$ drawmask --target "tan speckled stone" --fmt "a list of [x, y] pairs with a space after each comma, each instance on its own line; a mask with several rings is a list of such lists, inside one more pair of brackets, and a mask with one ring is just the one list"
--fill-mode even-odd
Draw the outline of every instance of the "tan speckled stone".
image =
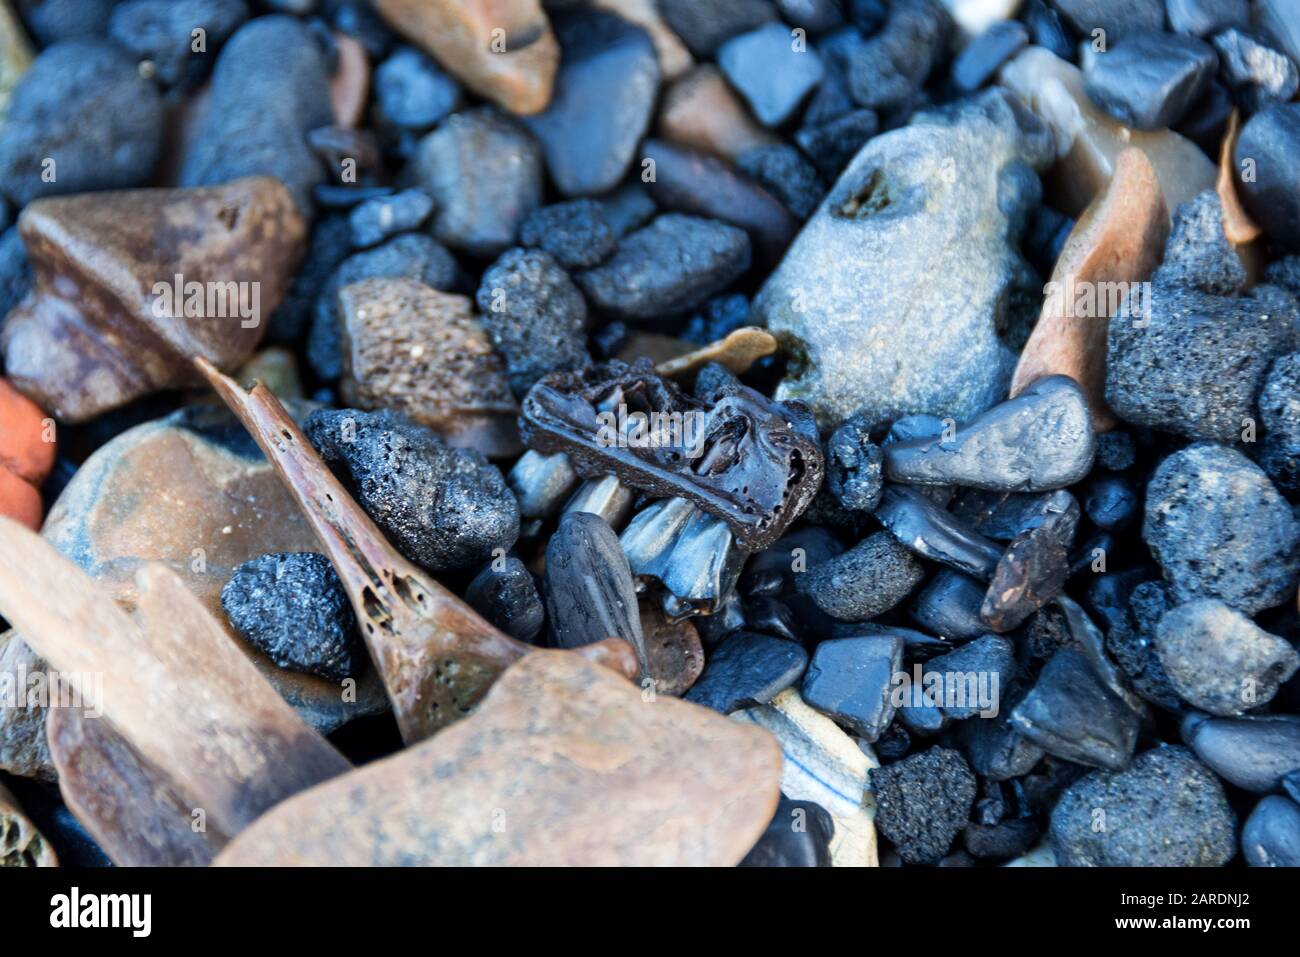
[[663, 866], [731, 866], [739, 862], [766, 828], [778, 801], [782, 761], [776, 742], [763, 730], [740, 726], [707, 709], [663, 695], [648, 700], [635, 684], [570, 652], [541, 649], [508, 668], [474, 714], [424, 742], [290, 799], [240, 834], [216, 860], [224, 865]]
[[452, 445], [476, 449], [490, 456], [514, 455], [520, 449], [515, 422], [518, 412], [503, 363], [478, 320], [467, 297], [435, 290], [415, 280], [397, 277], [367, 279], [339, 291], [344, 373], [341, 389], [346, 402], [362, 409], [393, 409], [436, 431]]

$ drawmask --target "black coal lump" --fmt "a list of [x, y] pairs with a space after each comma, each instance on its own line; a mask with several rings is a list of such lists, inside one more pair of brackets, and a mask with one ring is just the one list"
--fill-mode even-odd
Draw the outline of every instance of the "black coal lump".
[[1211, 45], [1197, 38], [1154, 31], [1134, 31], [1106, 49], [1085, 58], [1085, 89], [1092, 101], [1121, 123], [1140, 130], [1159, 130], [1176, 124], [1209, 86], [1219, 62]]
[[1236, 854], [1236, 817], [1217, 778], [1183, 746], [1161, 746], [1139, 755], [1128, 770], [1117, 772], [1097, 771], [1079, 780], [1066, 790], [1051, 813], [1050, 838], [1059, 864], [1066, 866], [1102, 866], [1195, 867], [1222, 866]]
[[809, 656], [800, 644], [764, 634], [738, 632], [729, 636], [708, 654], [704, 671], [686, 694], [686, 699], [724, 714], [769, 702], [774, 696], [800, 680], [807, 666]]
[[305, 433], [322, 457], [353, 490], [358, 502], [407, 558], [431, 572], [468, 568], [487, 562], [497, 549], [503, 554], [514, 544], [519, 532], [518, 504], [498, 469], [477, 452], [449, 447], [433, 432], [392, 411], [371, 412], [318, 409], [307, 418]]
[[801, 220], [808, 219], [820, 203], [825, 193], [816, 169], [797, 149], [786, 144], [771, 144], [751, 148], [737, 157], [737, 167], [774, 195]]
[[858, 416], [851, 418], [835, 430], [826, 444], [826, 469], [827, 483], [833, 495], [846, 509], [872, 511], [879, 502], [883, 489], [883, 451], [870, 438], [870, 424], [865, 418]]
[[877, 801], [876, 824], [882, 835], [894, 845], [903, 861], [912, 864], [934, 864], [947, 853], [956, 837], [967, 824], [976, 793], [976, 778], [959, 751], [937, 746], [926, 751], [870, 771], [870, 784]]
[[339, 681], [354, 674], [365, 655], [356, 642], [356, 620], [347, 595], [328, 557], [317, 553], [269, 553], [238, 565], [221, 591], [221, 604], [236, 632], [280, 667]]
[[797, 589], [812, 600], [824, 613], [842, 621], [866, 621], [888, 610], [901, 601], [924, 577], [923, 569], [913, 556], [888, 533], [877, 532], [844, 554], [811, 567], [797, 578]]
[[888, 726], [894, 714], [894, 680], [902, 666], [903, 641], [897, 634], [877, 634], [824, 641], [818, 644], [803, 680], [802, 695], [805, 702], [852, 730], [870, 743], [875, 741]]
[[534, 579], [520, 559], [512, 554], [499, 560], [495, 559], [472, 580], [466, 590], [465, 599], [477, 612], [498, 629], [519, 640], [532, 643], [540, 633], [545, 621], [545, 610]]
[[814, 802], [792, 800], [782, 795], [773, 818], [756, 844], [739, 864], [744, 867], [831, 867], [829, 844], [834, 832], [834, 821], [826, 810]]
[[520, 243], [526, 247], [540, 249], [551, 255], [565, 269], [590, 268], [605, 260], [617, 246], [618, 238], [606, 218], [604, 205], [595, 199], [581, 198], [541, 207], [530, 213], [520, 227]]

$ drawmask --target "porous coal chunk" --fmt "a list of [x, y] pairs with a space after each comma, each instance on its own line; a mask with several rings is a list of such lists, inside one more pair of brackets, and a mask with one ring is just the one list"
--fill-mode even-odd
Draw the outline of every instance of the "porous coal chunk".
[[354, 674], [365, 655], [356, 647], [356, 620], [346, 593], [328, 557], [315, 553], [272, 553], [239, 564], [221, 591], [221, 603], [232, 625], [242, 637], [265, 654], [280, 668], [341, 680]]
[[946, 41], [953, 27], [951, 18], [939, 0], [895, 0], [889, 7], [889, 15], [880, 32], [850, 52], [847, 65], [848, 86], [854, 100], [861, 106], [873, 109], [891, 109], [906, 103], [921, 87], [937, 63], [943, 58]]
[[581, 269], [596, 266], [607, 258], [618, 245], [618, 238], [606, 218], [604, 204], [592, 199], [581, 198], [542, 207], [532, 212], [524, 221], [520, 229], [520, 241], [523, 246], [539, 249], [551, 255], [564, 269]]
[[395, 234], [413, 230], [421, 225], [433, 212], [434, 204], [432, 198], [422, 190], [409, 189], [387, 196], [379, 197], [359, 203], [350, 213], [353, 246], [361, 248], [377, 245]]
[[307, 418], [305, 433], [325, 461], [350, 485], [360, 505], [407, 558], [433, 573], [471, 567], [487, 562], [496, 550], [508, 551], [519, 534], [518, 506], [499, 470], [476, 452], [448, 447], [434, 432], [390, 411], [372, 412], [318, 409]]
[[1103, 53], [1085, 59], [1085, 89], [1092, 101], [1121, 123], [1142, 130], [1159, 130], [1176, 124], [1209, 86], [1217, 67], [1217, 55], [1210, 45], [1193, 37], [1160, 32], [1138, 31], [1125, 36]]
[[1132, 480], [1126, 477], [1112, 474], [1099, 474], [1088, 482], [1083, 499], [1084, 511], [1092, 523], [1102, 530], [1114, 532], [1127, 528], [1137, 517], [1140, 507], [1140, 496]]
[[1240, 172], [1244, 163], [1256, 173], [1247, 180], [1239, 173], [1235, 182], [1245, 208], [1273, 242], [1293, 252], [1300, 250], [1300, 152], [1300, 103], [1278, 104], [1255, 114], [1243, 127], [1234, 151], [1235, 166]]
[[803, 100], [820, 82], [825, 72], [821, 59], [810, 46], [796, 50], [791, 29], [778, 22], [773, 22], [729, 39], [718, 50], [717, 61], [733, 88], [741, 94], [760, 123], [769, 127], [779, 126], [790, 118]]
[[667, 24], [686, 44], [696, 57], [711, 57], [727, 39], [775, 19], [776, 12], [768, 0], [660, 0], [658, 5]]
[[1241, 841], [1244, 859], [1252, 867], [1300, 867], [1300, 805], [1289, 799], [1276, 795], [1263, 798], [1252, 811], [1243, 828]]
[[894, 716], [895, 706], [893, 699], [894, 679], [902, 667], [903, 641], [897, 634], [879, 634], [860, 637], [832, 639], [818, 644], [803, 680], [801, 695], [805, 702], [853, 731], [869, 742], [874, 742], [885, 730]]
[[903, 861], [914, 864], [928, 864], [936, 862], [946, 854], [955, 838], [967, 824], [976, 794], [976, 778], [959, 751], [943, 747], [936, 747], [870, 771], [870, 783], [877, 802], [876, 824], [881, 834], [893, 843]]
[[1252, 417], [1255, 399], [1267, 369], [1276, 356], [1293, 348], [1294, 330], [1287, 316], [1253, 298], [1228, 298], [1173, 284], [1153, 283], [1141, 307], [1132, 292], [1108, 326], [1105, 402], [1123, 420], [1195, 439], [1232, 443], [1240, 440], [1245, 419]]
[[777, 694], [798, 681], [807, 667], [808, 656], [802, 647], [794, 642], [761, 634], [739, 632], [729, 636], [709, 653], [702, 675], [685, 695], [685, 699], [705, 706], [724, 714], [769, 702]]
[[1133, 690], [1145, 700], [1171, 711], [1181, 710], [1182, 704], [1167, 675], [1155, 647], [1155, 629], [1160, 619], [1172, 606], [1168, 588], [1163, 582], [1149, 581], [1134, 584], [1128, 576], [1102, 575], [1090, 591], [1089, 600], [1105, 617], [1109, 626], [1106, 636], [1106, 649], [1125, 673]]
[[[187, 86], [201, 78], [211, 65], [211, 58], [225, 41], [250, 15], [245, 0], [129, 0], [116, 6], [109, 24], [108, 34], [112, 39], [139, 59], [151, 63], [156, 77], [161, 84]], [[204, 47], [203, 51], [194, 50], [196, 30], [203, 30]]]
[[659, 215], [651, 224], [625, 237], [612, 257], [602, 265], [576, 274], [576, 281], [595, 307], [620, 319], [644, 321], [677, 314], [699, 307], [742, 275], [750, 266], [751, 253], [749, 239], [745, 231], [718, 221], [677, 213]]
[[1148, 486], [1142, 535], [1165, 574], [1176, 602], [1185, 603], [1200, 598], [1216, 598], [1250, 615], [1293, 599], [1300, 570], [1296, 554], [1300, 531], [1291, 509], [1262, 470], [1238, 450], [1199, 442], [1167, 457], [1156, 470]]
[[1051, 814], [1050, 839], [1059, 864], [1066, 866], [1094, 866], [1203, 867], [1222, 866], [1235, 855], [1236, 818], [1217, 779], [1183, 746], [1153, 748], [1136, 758], [1129, 770], [1118, 772], [1097, 771], [1067, 787]]
[[531, 135], [517, 121], [488, 106], [451, 114], [419, 143], [408, 172], [415, 183], [433, 196], [436, 206], [432, 229], [433, 237], [450, 247], [480, 257], [496, 256], [514, 243], [521, 223], [532, 210], [541, 205], [543, 189], [542, 151]]
[[316, 294], [315, 309], [307, 346], [307, 357], [313, 371], [324, 381], [333, 381], [342, 375], [341, 330], [338, 312], [338, 291], [345, 287], [369, 278], [399, 277], [415, 279], [435, 289], [449, 291], [458, 282], [459, 268], [451, 253], [431, 238], [422, 234], [406, 234], [395, 238], [373, 249], [356, 253], [340, 263]]
[[888, 533], [879, 532], [867, 538], [844, 554], [811, 567], [797, 578], [796, 586], [799, 592], [807, 596], [826, 614], [843, 621], [866, 621], [890, 609], [900, 602], [924, 577], [923, 569], [907, 550]]
[[575, 371], [591, 363], [584, 332], [587, 316], [585, 300], [565, 271], [548, 252], [515, 248], [508, 251], [484, 272], [477, 294], [482, 325], [505, 360], [512, 390], [521, 397], [539, 378], [550, 372]]
[[1247, 277], [1244, 265], [1235, 250], [1228, 242], [1223, 230], [1223, 208], [1217, 193], [1207, 189], [1177, 209], [1172, 230], [1166, 243], [1163, 260], [1152, 281], [1192, 287], [1203, 292], [1224, 296], [1236, 295], [1245, 285]]
[[816, 168], [795, 148], [786, 144], [770, 144], [749, 149], [737, 158], [737, 167], [775, 196], [792, 212], [802, 220], [811, 216], [824, 196], [824, 190], [818, 177]]
[[545, 621], [545, 609], [533, 578], [519, 558], [512, 555], [504, 558], [499, 566], [495, 559], [471, 581], [465, 593], [465, 599], [476, 611], [497, 628], [516, 639], [531, 643], [540, 633]]
[[1282, 492], [1292, 495], [1300, 493], [1300, 353], [1291, 353], [1277, 359], [1268, 372], [1258, 399], [1262, 437], [1259, 464]]
[[410, 47], [401, 47], [388, 56], [376, 69], [374, 75], [375, 104], [380, 120], [405, 130], [422, 131], [430, 129], [454, 110], [460, 102], [461, 89], [457, 81], [446, 73], [427, 54]]
[[1300, 667], [1300, 657], [1289, 642], [1256, 626], [1250, 619], [1216, 600], [1202, 599], [1179, 606], [1163, 616], [1156, 629], [1156, 648], [1176, 692], [1193, 706], [1219, 716], [1237, 715], [1272, 701], [1280, 686]]
[[1012, 711], [1010, 725], [1046, 752], [1076, 763], [1118, 770], [1127, 767], [1132, 757], [1139, 729], [1139, 718], [1097, 678], [1084, 654], [1072, 648], [1063, 648], [1045, 665], [1032, 689]]
[[1258, 37], [1238, 29], [1227, 29], [1213, 37], [1212, 42], [1219, 58], [1220, 74], [1231, 89], [1236, 100], [1252, 113], [1275, 103], [1290, 101], [1300, 86], [1300, 75], [1294, 62], [1283, 52], [1270, 46]]
[[0, 134], [0, 183], [6, 198], [21, 206], [38, 197], [106, 189], [121, 189], [144, 184], [151, 176], [160, 151], [163, 123], [161, 100], [155, 85], [139, 76], [134, 60], [111, 42], [87, 39], [61, 42], [42, 51], [13, 90]]
[[248, 22], [234, 34], [221, 51], [212, 74], [209, 99], [182, 163], [179, 182], [185, 186], [212, 185], [256, 174], [275, 176], [290, 190], [299, 209], [306, 216], [313, 210], [312, 188], [324, 179], [325, 170], [306, 141], [307, 132], [334, 122], [328, 92], [329, 67], [312, 30], [294, 17], [265, 15]]
[[1188, 742], [1201, 760], [1226, 781], [1243, 790], [1262, 794], [1278, 790], [1284, 779], [1300, 770], [1300, 717], [1293, 715], [1262, 715], [1234, 719], [1214, 718], [1197, 721], [1187, 736]]
[[834, 431], [826, 445], [827, 483], [833, 495], [845, 508], [871, 512], [879, 503], [883, 489], [883, 468], [884, 456], [880, 447], [871, 441], [869, 423], [861, 417], [853, 417]]
[[772, 820], [756, 844], [738, 865], [744, 867], [831, 867], [830, 840], [834, 833], [834, 822], [830, 814], [819, 805], [809, 801], [794, 801], [782, 795]]

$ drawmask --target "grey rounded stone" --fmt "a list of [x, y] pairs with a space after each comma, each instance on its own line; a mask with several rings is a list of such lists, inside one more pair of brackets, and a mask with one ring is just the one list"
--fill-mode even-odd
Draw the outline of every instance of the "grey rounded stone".
[[1256, 626], [1249, 618], [1214, 599], [1203, 599], [1176, 607], [1163, 616], [1156, 629], [1156, 649], [1174, 688], [1183, 699], [1198, 708], [1220, 716], [1236, 715], [1268, 703], [1300, 665], [1300, 657], [1289, 642]]
[[754, 305], [754, 318], [784, 340], [793, 357], [792, 370], [778, 389], [778, 398], [807, 400], [826, 432], [857, 412], [877, 426], [916, 412], [968, 420], [1005, 397], [1015, 363], [1041, 299], [1040, 282], [1014, 246], [1042, 190], [1034, 171], [1045, 169], [1054, 154], [1047, 129], [1004, 91], [990, 90], [872, 139], [859, 152], [768, 279]]
[[1148, 486], [1142, 534], [1169, 583], [1175, 601], [1181, 604], [1200, 598], [1215, 598], [1250, 615], [1294, 599], [1300, 568], [1297, 556], [1300, 531], [1291, 508], [1261, 469], [1235, 449], [1199, 442], [1166, 458], [1156, 470]]
[[1263, 434], [1259, 463], [1280, 490], [1291, 495], [1300, 494], [1300, 351], [1278, 358], [1268, 372], [1258, 399], [1261, 430]]
[[1154, 31], [1133, 31], [1106, 49], [1085, 59], [1084, 80], [1086, 92], [1094, 103], [1123, 124], [1141, 130], [1159, 130], [1175, 125], [1206, 90], [1214, 76], [1219, 59], [1210, 44], [1193, 37]]
[[[117, 5], [113, 12], [108, 31], [111, 38], [142, 61], [151, 63], [158, 81], [167, 85], [179, 84], [187, 86], [200, 79], [210, 67], [212, 58], [235, 29], [248, 19], [249, 11], [245, 0], [128, 0]], [[194, 30], [204, 31], [205, 51], [194, 51]]]
[[1188, 737], [1199, 758], [1221, 777], [1235, 786], [1254, 793], [1266, 793], [1278, 790], [1284, 778], [1300, 770], [1300, 717], [1292, 715], [1263, 715], [1235, 719], [1219, 718], [1204, 719], [1194, 724]]
[[1250, 866], [1263, 867], [1300, 867], [1300, 805], [1281, 796], [1267, 796], [1258, 803], [1243, 827], [1241, 840], [1243, 855]]
[[43, 196], [132, 187], [148, 182], [159, 155], [163, 129], [162, 103], [155, 84], [141, 78], [132, 58], [108, 41], [85, 39], [58, 43], [41, 52], [14, 88], [0, 132], [0, 183], [6, 196], [19, 206]]
[[1051, 813], [1050, 838], [1059, 863], [1066, 866], [1216, 867], [1227, 863], [1236, 853], [1236, 818], [1217, 779], [1184, 746], [1157, 747], [1138, 756], [1128, 770], [1117, 772], [1098, 771], [1088, 775], [1067, 788]]

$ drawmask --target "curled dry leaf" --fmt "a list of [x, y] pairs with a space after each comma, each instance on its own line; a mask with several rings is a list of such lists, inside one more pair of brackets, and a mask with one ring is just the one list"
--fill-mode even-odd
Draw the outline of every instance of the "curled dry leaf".
[[11, 520], [0, 518], [0, 612], [19, 629], [27, 642], [80, 697], [81, 704], [102, 714], [144, 763], [166, 774], [167, 787], [183, 800], [186, 808], [201, 809], [216, 835], [233, 835], [287, 796], [349, 769], [349, 763], [283, 701], [175, 574], [161, 565], [146, 565], [137, 572], [139, 603], [133, 616], [46, 541]]
[[634, 685], [570, 652], [539, 649], [508, 669], [490, 691], [475, 715], [425, 742], [287, 801], [239, 837], [218, 857], [217, 865], [328, 865], [731, 866], [739, 862], [766, 828], [778, 803], [782, 755], [770, 733], [733, 722], [705, 708], [661, 695], [648, 701]]
[[[1072, 229], [1054, 269], [1040, 317], [1020, 357], [1009, 394], [1016, 397], [1038, 379], [1055, 374], [1067, 375], [1079, 384], [1087, 397], [1095, 428], [1100, 432], [1113, 429], [1117, 421], [1104, 402], [1108, 316], [1109, 312], [1104, 292], [1113, 283], [1143, 282], [1158, 265], [1169, 230], [1169, 218], [1155, 169], [1147, 155], [1135, 147], [1119, 152], [1109, 186], [1089, 205]], [[1080, 315], [1076, 293], [1089, 292], [1100, 315]]]
[[[202, 359], [194, 362], [263, 449], [306, 514], [349, 595], [371, 657], [385, 685], [404, 741], [411, 745], [469, 713], [504, 669], [533, 649], [504, 634], [477, 615], [472, 608], [399, 554], [336, 478], [274, 395], [259, 384], [247, 391]], [[584, 647], [583, 652], [631, 677], [638, 673], [635, 653], [622, 641], [607, 641]]]
[[778, 342], [772, 334], [758, 327], [743, 327], [733, 331], [723, 338], [682, 356], [662, 362], [655, 368], [658, 375], [674, 379], [688, 377], [710, 362], [717, 363], [736, 375], [740, 375], [748, 371], [755, 362], [776, 352], [778, 348]]

